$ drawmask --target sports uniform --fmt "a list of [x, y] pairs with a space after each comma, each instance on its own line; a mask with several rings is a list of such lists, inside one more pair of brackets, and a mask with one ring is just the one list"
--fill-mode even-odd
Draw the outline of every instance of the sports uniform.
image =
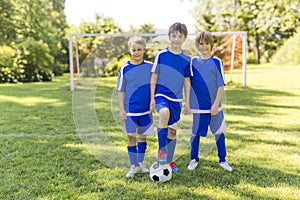
[[151, 74], [152, 62], [146, 61], [144, 60], [141, 64], [137, 65], [128, 62], [121, 67], [118, 79], [117, 90], [125, 92], [124, 104], [127, 116], [127, 118], [125, 121], [126, 132], [128, 133], [149, 134], [154, 133], [152, 119], [152, 115], [149, 109], [150, 97], [150, 78]]
[[[154, 73], [158, 76], [156, 84], [155, 97], [156, 108], [158, 112], [163, 108], [168, 108], [169, 114], [168, 127], [177, 130], [180, 118], [183, 96], [182, 92], [184, 84], [185, 78], [192, 76], [192, 72], [190, 64], [190, 57], [184, 54], [183, 51], [179, 54], [175, 54], [170, 51], [169, 48], [167, 48], [157, 53], [153, 64], [152, 71]], [[176, 138], [172, 139], [168, 138], [168, 128], [160, 128], [160, 127], [156, 130], [158, 131], [159, 155], [159, 162], [165, 162], [163, 161], [169, 162], [171, 167], [174, 172], [178, 172], [179, 170], [176, 166], [174, 162], [172, 162], [175, 150], [176, 144]], [[166, 159], [164, 154], [166, 153]]]

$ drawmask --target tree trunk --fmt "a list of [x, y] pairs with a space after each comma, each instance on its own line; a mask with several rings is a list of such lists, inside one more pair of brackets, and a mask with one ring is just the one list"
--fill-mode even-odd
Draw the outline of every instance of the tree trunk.
[[255, 46], [256, 60], [256, 64], [260, 64], [260, 58], [261, 58], [259, 46], [259, 34], [257, 33], [255, 33]]

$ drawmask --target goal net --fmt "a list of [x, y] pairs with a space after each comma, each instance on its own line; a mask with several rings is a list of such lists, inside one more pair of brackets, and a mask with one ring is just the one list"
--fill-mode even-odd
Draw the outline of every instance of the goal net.
[[[156, 52], [169, 45], [167, 34], [157, 34], [153, 33], [147, 34], [91, 34], [85, 33], [83, 34], [69, 34], [69, 54], [70, 76], [70, 90], [74, 92], [76, 84], [80, 84], [80, 78], [83, 76], [91, 77], [106, 76], [111, 76], [116, 75], [120, 66], [120, 61], [129, 58], [127, 47], [127, 42], [130, 37], [138, 35], [144, 37], [147, 42], [147, 46], [146, 59], [154, 60], [155, 51]], [[247, 36], [247, 32], [212, 32], [215, 38], [215, 45], [213, 48], [213, 54], [222, 59], [224, 63], [224, 69], [225, 73], [229, 74], [229, 81], [233, 81], [232, 73], [234, 69], [240, 69], [242, 73], [241, 77], [243, 86], [246, 87], [246, 54], [247, 50], [246, 46]], [[194, 42], [195, 34], [190, 34], [184, 44], [184, 49], [190, 50], [193, 54], [198, 55]]]
[[[119, 110], [118, 99], [116, 89], [117, 75], [121, 66], [130, 59], [127, 47], [127, 43], [130, 37], [138, 35], [143, 37], [147, 42], [145, 60], [153, 61], [156, 54], [159, 50], [166, 48], [169, 44], [168, 34], [150, 34], [70, 34], [69, 38], [70, 80], [70, 88], [72, 92], [72, 102], [73, 116], [75, 124], [76, 130], [82, 141], [82, 145], [88, 149], [88, 151], [106, 165], [110, 167], [124, 167], [128, 166], [128, 158], [126, 150], [127, 142], [126, 134], [120, 134], [125, 132], [124, 123], [119, 118]], [[224, 63], [225, 74], [227, 81], [233, 81], [232, 75], [235, 70], [243, 72], [243, 85], [246, 86], [246, 40], [247, 34], [244, 32], [233, 32], [219, 33], [213, 32], [216, 41], [213, 50], [214, 54], [222, 59]], [[178, 132], [178, 137], [174, 159], [176, 160], [188, 150], [192, 119], [191, 115], [181, 116]], [[157, 140], [156, 135], [149, 137], [148, 143], [147, 156], [145, 162], [149, 167], [157, 155]], [[210, 135], [206, 140], [202, 140], [201, 147], [201, 156], [207, 156], [215, 145], [215, 140]], [[191, 52], [193, 56], [199, 54], [195, 47], [194, 41], [196, 35], [189, 35], [183, 47]], [[156, 112], [153, 116], [154, 127], [157, 127], [158, 115]]]

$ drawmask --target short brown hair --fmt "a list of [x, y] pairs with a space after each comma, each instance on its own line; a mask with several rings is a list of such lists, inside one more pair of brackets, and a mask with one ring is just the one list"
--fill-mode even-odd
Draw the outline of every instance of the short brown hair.
[[203, 31], [198, 34], [197, 35], [195, 39], [195, 43], [196, 45], [200, 43], [200, 41], [204, 41], [209, 43], [211, 46], [212, 49], [214, 42], [214, 38], [212, 34], [208, 31]]
[[173, 24], [172, 24], [169, 29], [168, 35], [170, 36], [170, 34], [178, 31], [179, 32], [182, 34], [184, 34], [185, 37], [187, 37], [188, 31], [186, 25], [182, 23], [177, 22]]

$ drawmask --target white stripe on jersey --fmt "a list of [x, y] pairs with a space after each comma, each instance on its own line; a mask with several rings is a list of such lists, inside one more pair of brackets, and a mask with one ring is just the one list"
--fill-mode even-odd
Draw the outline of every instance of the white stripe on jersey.
[[194, 63], [192, 62], [194, 58], [197, 58], [195, 57], [191, 57], [190, 55], [190, 68], [191, 76], [194, 76], [192, 68], [193, 65], [192, 64]]
[[160, 51], [156, 54], [152, 69], [151, 68], [151, 72], [155, 72], [158, 62], [159, 55], [164, 52], [167, 52], [169, 50], [165, 49]]
[[212, 57], [216, 59], [219, 61], [220, 65], [222, 78], [224, 82], [225, 86], [227, 84], [224, 76], [224, 67], [223, 63], [221, 59], [215, 56]]
[[130, 116], [142, 116], [148, 114], [152, 113], [150, 112], [152, 111], [145, 111], [147, 112], [139, 113], [128, 113], [125, 115]]
[[124, 76], [124, 69], [127, 65], [128, 67], [128, 64], [126, 64], [122, 66], [120, 70], [120, 77], [119, 84], [117, 88], [118, 92], [119, 91], [122, 89], [122, 85]]
[[[206, 110], [194, 109], [190, 109], [190, 112], [196, 114], [209, 114], [210, 112], [210, 110]], [[222, 109], [222, 107], [219, 107], [218, 109], [219, 113]]]
[[177, 102], [181, 102], [184, 100], [182, 99], [177, 99], [171, 98], [163, 94], [156, 94], [155, 97], [162, 96], [171, 101]]

